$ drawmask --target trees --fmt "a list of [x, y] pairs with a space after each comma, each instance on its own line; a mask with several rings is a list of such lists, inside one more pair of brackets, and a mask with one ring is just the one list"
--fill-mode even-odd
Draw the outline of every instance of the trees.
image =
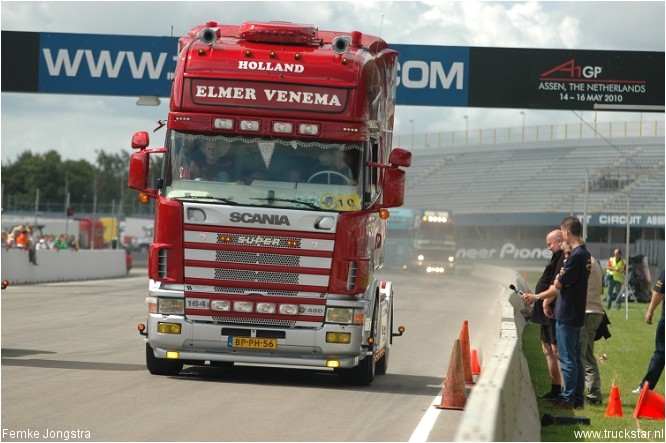
[[[2, 183], [2, 207], [4, 211], [34, 211], [37, 192], [39, 188], [39, 211], [65, 214], [67, 193], [70, 195], [69, 204], [77, 215], [93, 213], [105, 214], [123, 214], [148, 213], [152, 208], [141, 206], [136, 202], [137, 192], [127, 189], [127, 174], [130, 156], [128, 152], [110, 153], [101, 150], [97, 151], [96, 165], [84, 160], [62, 160], [59, 153], [53, 149], [42, 154], [34, 154], [27, 149], [17, 157], [16, 161], [3, 164], [1, 169]], [[157, 169], [162, 165], [154, 164], [153, 168]]]

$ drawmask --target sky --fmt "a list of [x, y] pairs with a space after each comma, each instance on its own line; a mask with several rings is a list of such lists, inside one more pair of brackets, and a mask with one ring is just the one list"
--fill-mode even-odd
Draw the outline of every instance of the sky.
[[[567, 1], [542, 2], [474, 1], [356, 1], [351, 2], [281, 1], [258, 2], [250, 1], [181, 2], [173, 1], [72, 2], [56, 1], [40, 2], [2, 1], [0, 5], [1, 31], [19, 31], [156, 36], [183, 36], [191, 27], [211, 21], [227, 24], [240, 24], [246, 21], [279, 20], [314, 24], [320, 29], [346, 31], [359, 30], [366, 34], [379, 35], [389, 43], [427, 45], [551, 49], [574, 49], [640, 51], [665, 51], [665, 2]], [[128, 152], [132, 133], [142, 130], [153, 131], [158, 120], [167, 118], [169, 99], [163, 99], [160, 106], [136, 106], [137, 97], [123, 97], [45, 94], [1, 93], [0, 151], [3, 165], [15, 161], [26, 149], [35, 154], [56, 149], [64, 160], [86, 160], [93, 163], [99, 150], [114, 153], [124, 150]], [[492, 128], [513, 127], [528, 126], [552, 124], [579, 123], [581, 116], [588, 122], [633, 121], [664, 118], [662, 112], [640, 117], [638, 113], [549, 111], [509, 109], [397, 106], [395, 132], [402, 135]], [[164, 132], [158, 132], [150, 146], [161, 146]]]

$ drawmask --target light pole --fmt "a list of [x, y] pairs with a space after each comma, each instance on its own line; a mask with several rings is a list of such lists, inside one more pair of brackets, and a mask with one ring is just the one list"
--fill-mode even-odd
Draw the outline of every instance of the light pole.
[[414, 120], [409, 120], [409, 122], [411, 126], [411, 144], [410, 148], [413, 149], [414, 149]]
[[469, 144], [468, 143], [468, 140], [469, 124], [468, 116], [466, 115], [464, 115], [465, 123], [466, 121], [465, 138], [465, 145]]
[[523, 143], [525, 138], [525, 113], [524, 111], [520, 111], [520, 113], [522, 116], [521, 138], [521, 143]]

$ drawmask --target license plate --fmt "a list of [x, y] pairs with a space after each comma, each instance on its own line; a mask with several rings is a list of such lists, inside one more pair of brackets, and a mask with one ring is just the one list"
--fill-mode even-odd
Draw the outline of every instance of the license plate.
[[277, 339], [263, 338], [239, 337], [228, 337], [228, 346], [234, 348], [257, 349], [275, 350], [277, 347]]

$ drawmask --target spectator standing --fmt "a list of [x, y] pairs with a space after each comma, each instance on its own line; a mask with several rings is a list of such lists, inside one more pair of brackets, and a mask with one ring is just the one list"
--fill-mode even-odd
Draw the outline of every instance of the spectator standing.
[[54, 249], [59, 250], [57, 251], [69, 249], [69, 247], [66, 235], [62, 234], [55, 240], [54, 245]]
[[45, 237], [41, 237], [43, 238], [40, 238], [36, 245], [36, 250], [48, 250], [49, 248], [49, 246]]
[[29, 238], [27, 229], [22, 225], [16, 231], [15, 229], [16, 248], [28, 250], [28, 244]]
[[606, 266], [606, 280], [608, 288], [606, 302], [606, 308], [610, 309], [611, 305], [614, 300], [616, 301], [616, 306], [619, 310], [622, 301], [619, 296], [624, 280], [626, 269], [626, 262], [622, 257], [622, 252], [620, 248], [614, 250], [614, 255], [608, 259]]
[[[544, 313], [556, 319], [556, 335], [558, 350], [558, 357], [564, 386], [559, 398], [554, 403], [554, 407], [560, 409], [584, 408], [585, 376], [583, 362], [581, 357], [580, 338], [581, 329], [584, 324], [588, 281], [590, 270], [590, 255], [582, 240], [582, 225], [577, 217], [567, 217], [561, 221], [560, 227], [564, 241], [571, 247], [571, 251], [565, 261], [562, 269], [552, 285], [545, 291], [537, 294], [525, 293], [523, 298], [530, 303], [544, 298]], [[554, 311], [549, 307], [556, 296], [557, 300]]]
[[26, 225], [26, 229], [28, 238], [27, 243], [27, 248], [29, 252], [29, 260], [33, 265], [37, 265], [36, 254], [36, 246], [39, 239], [38, 238], [37, 234], [33, 229], [31, 225]]
[[5, 246], [8, 249], [12, 249], [16, 247], [16, 238], [20, 232], [19, 233], [16, 229], [12, 229], [11, 233], [9, 233]]
[[[555, 329], [555, 321], [545, 315], [543, 311], [543, 300], [536, 300], [532, 309], [532, 314], [529, 320], [541, 325], [540, 337], [541, 337], [542, 350], [545, 356], [548, 370], [551, 381], [551, 391], [541, 396], [543, 398], [554, 399], [559, 398], [562, 386], [561, 374], [558, 360], [557, 349], [557, 343]], [[562, 267], [564, 258], [562, 248], [561, 250], [562, 236], [562, 232], [558, 229], [550, 232], [546, 237], [546, 244], [552, 255], [551, 260], [545, 268], [535, 287], [535, 292], [540, 293], [547, 290], [554, 282], [555, 277], [558, 275]]]
[[647, 371], [640, 384], [636, 389], [631, 392], [636, 393], [640, 393], [646, 380], [651, 390], [653, 390], [658, 382], [664, 369], [665, 361], [665, 351], [664, 306], [666, 303], [662, 303], [664, 300], [664, 272], [663, 270], [655, 283], [650, 303], [645, 316], [645, 320], [647, 324], [652, 324], [653, 314], [661, 302], [662, 306], [662, 314], [656, 330], [655, 345], [655, 350], [648, 366]]
[[69, 248], [74, 250], [77, 251], [81, 248], [79, 248], [79, 243], [75, 235], [70, 235], [67, 241], [68, 242], [68, 246]]
[[594, 352], [594, 346], [596, 333], [603, 319], [604, 314], [602, 298], [603, 294], [603, 272], [600, 262], [591, 256], [591, 268], [588, 282], [584, 324], [581, 333], [581, 356], [583, 361], [585, 376], [586, 400], [589, 404], [602, 405], [602, 399], [600, 374], [596, 358]]

